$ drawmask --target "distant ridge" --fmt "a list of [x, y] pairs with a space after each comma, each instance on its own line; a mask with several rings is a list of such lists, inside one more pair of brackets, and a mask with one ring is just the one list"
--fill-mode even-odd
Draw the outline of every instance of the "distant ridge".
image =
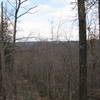
[[35, 46], [46, 45], [65, 45], [70, 43], [72, 46], [72, 44], [76, 44], [80, 42], [78, 41], [37, 41], [33, 42], [18, 42], [17, 41], [16, 46], [21, 47], [26, 47], [30, 48]]

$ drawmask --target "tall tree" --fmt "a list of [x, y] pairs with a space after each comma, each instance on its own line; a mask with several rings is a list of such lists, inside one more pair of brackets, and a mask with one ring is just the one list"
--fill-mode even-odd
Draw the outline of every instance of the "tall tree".
[[0, 98], [2, 98], [2, 47], [3, 35], [3, 1], [1, 4], [1, 23], [0, 36]]
[[[7, 0], [11, 7], [13, 7], [14, 11], [14, 14], [12, 14], [14, 17], [13, 30], [13, 38], [12, 36], [13, 40], [13, 47], [15, 47], [16, 40], [17, 26], [18, 19], [26, 14], [30, 13], [31, 10], [37, 7], [37, 6], [28, 7], [28, 9], [23, 8], [25, 9], [22, 13], [21, 11], [22, 8], [24, 4], [25, 3], [29, 0], [13, 0], [16, 2], [14, 3], [13, 3], [9, 0]], [[15, 48], [13, 49], [12, 60], [12, 69], [14, 66], [14, 54]], [[20, 11], [21, 13], [19, 13]], [[29, 6], [29, 5], [28, 4], [28, 6]]]
[[87, 100], [87, 49], [86, 34], [86, 19], [85, 4], [85, 0], [78, 0], [78, 11], [79, 25], [79, 100]]
[[[15, 45], [16, 39], [17, 26], [17, 22], [19, 18], [28, 13], [33, 9], [37, 7], [37, 6], [30, 7], [29, 9], [20, 14], [19, 13], [20, 9], [23, 5], [24, 3], [28, 1], [29, 0], [14, 0], [16, 1], [15, 6], [13, 6], [15, 10], [14, 17], [14, 28], [13, 41], [13, 45]], [[9, 3], [11, 1], [8, 0]], [[12, 5], [13, 5], [14, 4], [12, 4]], [[10, 3], [10, 4], [11, 4], [11, 3]]]
[[99, 20], [99, 41], [100, 39], [100, 0], [98, 0], [98, 8]]
[[[30, 13], [31, 10], [37, 7], [38, 6], [32, 6], [31, 8], [29, 4], [27, 7], [28, 8], [23, 7], [24, 6], [24, 2], [25, 3], [29, 0], [14, 0], [14, 2], [10, 2], [13, 0], [7, 0], [11, 7], [13, 7], [14, 11], [14, 13], [12, 15], [14, 16], [13, 31], [13, 38], [12, 36], [13, 40], [13, 43], [12, 41], [13, 46], [12, 57], [11, 64], [12, 68], [12, 72], [10, 73], [12, 73], [11, 78], [12, 82], [11, 80], [12, 84], [11, 82], [12, 86], [12, 94], [11, 98], [14, 96], [15, 99], [17, 99], [17, 94], [16, 87], [17, 89], [16, 84], [16, 77], [15, 79], [16, 76], [14, 72], [14, 68], [15, 54], [15, 47], [16, 39], [17, 29], [17, 25], [18, 19], [26, 14]], [[22, 9], [23, 8], [25, 9], [22, 11], [21, 12]]]
[[3, 11], [4, 13], [3, 8], [3, 2], [1, 2], [1, 20], [0, 27], [1, 25], [0, 30], [0, 98], [1, 100], [5, 100], [6, 99], [5, 96], [6, 98], [5, 93], [4, 80], [3, 81], [4, 77], [5, 63], [5, 56], [4, 52], [5, 54], [4, 45], [4, 33], [5, 27], [4, 29], [5, 26], [4, 19], [4, 15]]

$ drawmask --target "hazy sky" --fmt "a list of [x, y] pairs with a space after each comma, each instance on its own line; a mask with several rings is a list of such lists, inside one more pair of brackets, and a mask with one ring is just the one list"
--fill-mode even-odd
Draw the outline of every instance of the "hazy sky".
[[[51, 38], [51, 23], [53, 20], [53, 25], [52, 25], [55, 30], [54, 31], [54, 37], [56, 40], [57, 33], [56, 35], [57, 31], [57, 29], [60, 22], [60, 25], [61, 23], [60, 28], [58, 33], [60, 38], [58, 39], [62, 39], [62, 40], [66, 38], [75, 39], [73, 40], [78, 39], [78, 33], [77, 24], [76, 26], [77, 22], [78, 21], [75, 21], [77, 14], [75, 10], [71, 9], [75, 6], [70, 3], [76, 1], [74, 0], [29, 0], [23, 5], [26, 6], [25, 10], [26, 8], [27, 10], [27, 5], [29, 5], [29, 7], [37, 5], [38, 7], [32, 10], [31, 12], [37, 12], [33, 14], [28, 14], [22, 17], [18, 20], [18, 32], [17, 37], [21, 37], [32, 36], [38, 37], [39, 36], [41, 38]], [[23, 12], [23, 11], [24, 10], [20, 11]]]

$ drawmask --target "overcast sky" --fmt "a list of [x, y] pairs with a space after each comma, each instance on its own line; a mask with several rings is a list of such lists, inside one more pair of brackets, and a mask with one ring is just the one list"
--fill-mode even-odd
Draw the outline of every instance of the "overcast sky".
[[[77, 22], [75, 19], [76, 19], [77, 13], [76, 11], [72, 9], [75, 6], [70, 2], [75, 2], [75, 0], [29, 0], [23, 5], [26, 6], [26, 10], [27, 9], [27, 5], [29, 5], [29, 7], [33, 6], [37, 6], [35, 5], [39, 6], [31, 11], [32, 12], [37, 12], [33, 14], [29, 14], [25, 15], [18, 20], [18, 31], [17, 35], [18, 39], [20, 37], [35, 36], [37, 37], [39, 36], [41, 38], [51, 38], [51, 21], [53, 21], [53, 26], [55, 30], [54, 31], [54, 38], [56, 39], [57, 28], [60, 22], [61, 24], [60, 29], [58, 33], [60, 38], [59, 39], [65, 40], [63, 39], [69, 38], [74, 40], [78, 39], [78, 35]], [[23, 11], [24, 10], [20, 11], [23, 12]]]

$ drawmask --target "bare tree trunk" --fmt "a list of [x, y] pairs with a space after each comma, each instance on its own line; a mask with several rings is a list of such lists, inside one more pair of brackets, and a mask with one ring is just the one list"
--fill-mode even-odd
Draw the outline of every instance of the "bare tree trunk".
[[17, 28], [17, 24], [18, 16], [19, 9], [21, 5], [21, 0], [19, 0], [18, 4], [17, 5], [17, 0], [16, 1], [16, 7], [14, 8], [16, 8], [15, 12], [14, 21], [14, 28], [13, 41], [13, 46], [15, 46], [16, 38], [16, 34], [17, 30], [16, 32]]
[[1, 57], [2, 53], [1, 55], [2, 51], [2, 41], [3, 29], [3, 1], [1, 4], [1, 30], [0, 37], [1, 35], [0, 39], [1, 37], [0, 44], [0, 100], [2, 97], [2, 55]]
[[98, 0], [98, 8], [99, 20], [99, 41], [100, 39], [100, 0]]
[[1, 49], [0, 51], [0, 100], [2, 97], [2, 70], [1, 57]]
[[79, 24], [79, 68], [80, 66], [79, 71], [79, 100], [87, 100], [87, 48], [86, 33], [86, 20], [85, 5], [85, 1], [83, 0], [78, 0], [78, 10]]
[[1, 2], [1, 35], [0, 33], [1, 37], [1, 43], [3, 40], [3, 25], [4, 27], [3, 20], [3, 2]]
[[1, 32], [0, 37], [1, 35], [0, 46], [0, 96], [1, 100], [5, 100], [6, 99], [5, 96], [5, 89], [4, 84], [5, 84], [3, 80], [5, 76], [4, 74], [5, 74], [4, 70], [5, 72], [5, 60], [4, 47], [4, 23], [3, 18], [4, 20], [3, 15], [3, 1], [1, 4]]
[[13, 46], [15, 46], [16, 38], [16, 33], [17, 21], [16, 17], [18, 16], [15, 16], [14, 26], [14, 30], [13, 39]]
[[70, 73], [68, 76], [68, 96], [69, 100], [72, 100], [71, 89], [71, 84]]
[[2, 76], [2, 82], [1, 80], [2, 84], [2, 88], [1, 91], [2, 89], [1, 93], [2, 91], [2, 96], [3, 100], [6, 100], [6, 96], [5, 92], [6, 94], [5, 87], [5, 79], [6, 81], [5, 77], [6, 79], [5, 74], [5, 59], [4, 48], [2, 48], [1, 51], [1, 65], [2, 69], [1, 67], [2, 71], [1, 69], [2, 73], [1, 72]]

